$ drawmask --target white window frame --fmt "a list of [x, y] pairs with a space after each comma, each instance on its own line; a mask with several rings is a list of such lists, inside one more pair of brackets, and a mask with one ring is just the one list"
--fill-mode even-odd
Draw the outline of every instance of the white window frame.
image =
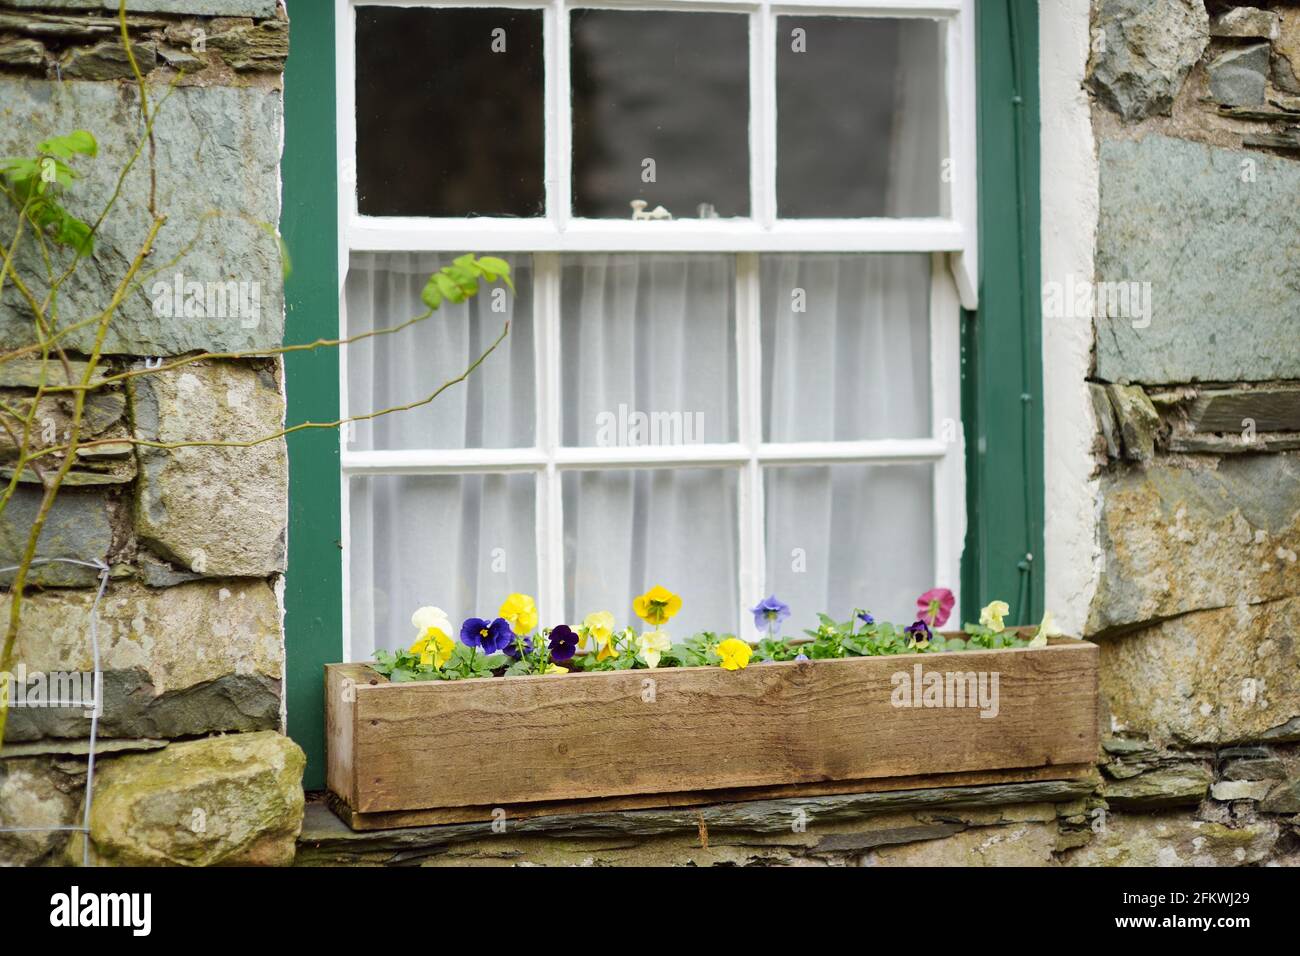
[[[352, 252], [480, 252], [532, 254], [537, 405], [535, 446], [521, 449], [410, 450], [351, 451], [346, 428], [340, 435], [344, 659], [368, 659], [374, 646], [354, 645], [351, 624], [350, 480], [353, 476], [535, 473], [538, 602], [541, 619], [558, 622], [565, 617], [561, 474], [568, 470], [726, 466], [739, 469], [739, 621], [766, 593], [763, 466], [927, 463], [933, 466], [934, 584], [957, 588], [965, 529], [964, 447], [960, 413], [960, 309], [976, 307], [977, 252], [975, 138], [974, 0], [784, 0], [780, 3], [749, 0], [336, 0], [341, 336], [349, 334], [343, 286]], [[545, 77], [545, 215], [535, 219], [378, 217], [359, 213], [356, 192], [355, 13], [357, 6], [434, 7], [500, 7], [543, 10]], [[750, 15], [750, 219], [644, 221], [579, 219], [571, 215], [571, 119], [569, 99], [557, 91], [569, 89], [569, 11], [580, 8], [735, 12]], [[949, 217], [777, 220], [776, 214], [776, 46], [775, 17], [800, 13], [811, 15], [933, 18], [943, 22], [951, 200]], [[560, 438], [560, 254], [568, 252], [716, 252], [736, 255], [737, 442], [629, 447], [563, 447]], [[762, 441], [759, 254], [766, 252], [930, 253], [931, 436], [913, 439], [776, 443]], [[366, 413], [349, 407], [347, 348], [340, 350], [340, 416]]]

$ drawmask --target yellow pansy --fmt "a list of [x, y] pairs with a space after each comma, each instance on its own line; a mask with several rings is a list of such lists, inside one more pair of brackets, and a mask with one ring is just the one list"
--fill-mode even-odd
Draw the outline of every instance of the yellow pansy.
[[409, 648], [410, 653], [417, 655], [424, 666], [432, 666], [439, 671], [449, 659], [456, 645], [449, 636], [438, 628], [430, 627], [425, 630], [420, 637]]
[[508, 622], [515, 634], [522, 636], [530, 633], [536, 627], [538, 618], [537, 609], [533, 598], [527, 595], [519, 593], [513, 593], [508, 596], [499, 609], [498, 614]]
[[548, 674], [564, 674], [569, 672], [569, 669], [554, 663], [550, 663], [543, 673]]
[[618, 657], [618, 652], [613, 641], [615, 619], [611, 612], [605, 611], [598, 611], [587, 615], [582, 626], [585, 636], [591, 639], [597, 650], [597, 660]]
[[752, 649], [750, 645], [742, 640], [732, 637], [723, 641], [717, 646], [716, 651], [721, 659], [721, 666], [728, 670], [737, 670], [746, 668], [752, 654]]
[[455, 643], [449, 636], [453, 629], [445, 612], [438, 607], [426, 606], [418, 609], [412, 614], [411, 623], [417, 630], [417, 640], [409, 647], [409, 652], [419, 657], [421, 664], [439, 669], [446, 663], [455, 647]]
[[667, 622], [681, 609], [682, 601], [680, 597], [662, 586], [657, 585], [644, 594], [634, 599], [634, 612], [643, 620], [657, 627]]
[[1003, 631], [1004, 627], [1003, 617], [1009, 613], [1009, 606], [1005, 601], [995, 600], [982, 609], [979, 624], [996, 633]]
[[1046, 646], [1050, 637], [1060, 636], [1062, 632], [1058, 628], [1050, 611], [1045, 610], [1044, 615], [1034, 638], [1030, 641], [1028, 646], [1034, 648]]
[[671, 646], [671, 640], [667, 634], [661, 630], [657, 630], [644, 633], [637, 638], [637, 649], [649, 668], [653, 669], [658, 667], [662, 653], [668, 650]]

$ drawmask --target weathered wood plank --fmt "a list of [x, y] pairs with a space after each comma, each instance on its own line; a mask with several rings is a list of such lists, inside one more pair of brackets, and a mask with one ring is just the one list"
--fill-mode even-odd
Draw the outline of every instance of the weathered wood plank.
[[325, 676], [326, 718], [327, 784], [331, 790], [345, 800], [353, 801], [357, 800], [356, 779], [353, 769], [353, 755], [355, 712], [355, 686], [359, 684], [370, 685], [372, 681], [377, 685], [380, 677], [365, 664], [341, 664], [327, 666]]
[[[699, 668], [528, 677], [447, 683], [354, 684], [351, 748], [333, 738], [350, 722], [340, 713], [331, 717], [331, 756], [347, 749], [351, 767], [331, 768], [331, 788], [361, 814], [455, 807], [470, 808], [639, 795], [667, 794], [1088, 764], [1096, 757], [1096, 646], [1066, 641], [1051, 647], [763, 665], [736, 672]], [[891, 700], [896, 672], [911, 678], [918, 664], [924, 674], [982, 672], [998, 678], [997, 716], [981, 718], [978, 707], [895, 707]], [[343, 704], [332, 692], [326, 705]]]

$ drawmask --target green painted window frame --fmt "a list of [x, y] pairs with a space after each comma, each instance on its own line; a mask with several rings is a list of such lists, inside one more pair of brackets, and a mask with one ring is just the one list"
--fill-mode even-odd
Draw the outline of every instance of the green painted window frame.
[[[1038, 19], [1036, 0], [977, 3], [980, 310], [963, 313], [961, 339], [962, 411], [967, 453], [967, 533], [961, 575], [963, 605], [972, 609], [996, 597], [1009, 601], [1019, 621], [1036, 621], [1043, 608], [1043, 478], [1042, 365], [1040, 298]], [[285, 138], [281, 230], [295, 267], [286, 284], [286, 342], [304, 343], [337, 337], [339, 294], [336, 131], [335, 90], [335, 19], [333, 3], [291, 3], [291, 51], [285, 74]], [[307, 752], [306, 789], [324, 788], [324, 665], [341, 659], [343, 644], [339, 445], [335, 431], [310, 429], [290, 435], [290, 518], [285, 586], [286, 698], [288, 733]], [[339, 407], [338, 350], [327, 347], [288, 354], [285, 361], [288, 421], [335, 421]]]

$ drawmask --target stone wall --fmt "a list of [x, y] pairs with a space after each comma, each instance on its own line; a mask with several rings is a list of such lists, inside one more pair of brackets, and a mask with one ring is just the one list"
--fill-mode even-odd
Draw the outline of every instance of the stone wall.
[[1197, 820], [1269, 841], [1265, 852], [1248, 851], [1235, 861], [1296, 860], [1300, 836], [1300, 466], [1300, 2], [1262, 3], [1253, 7], [1202, 0], [1093, 0], [1089, 78], [1099, 168], [1094, 367], [1089, 386], [1096, 418], [1097, 521], [1102, 567], [1085, 630], [1102, 648], [1102, 691], [1107, 711], [1104, 776], [1111, 826], [1144, 841]]
[[[284, 863], [291, 859], [302, 813], [302, 752], [282, 735], [284, 652], [278, 587], [285, 560], [287, 461], [283, 440], [250, 447], [191, 447], [166, 450], [124, 443], [99, 445], [78, 456], [40, 542], [39, 556], [107, 562], [110, 578], [97, 617], [104, 687], [91, 825], [91, 858], [104, 863]], [[60, 291], [60, 323], [98, 313], [147, 233], [150, 197], [167, 220], [148, 261], [159, 273], [127, 294], [105, 340], [102, 378], [200, 352], [259, 352], [282, 343], [283, 283], [277, 238], [282, 117], [281, 75], [288, 50], [288, 20], [276, 0], [198, 0], [182, 5], [154, 0], [129, 0], [129, 35], [158, 113], [152, 148], [156, 174], [143, 157], [123, 180], [120, 200], [97, 237], [95, 253]], [[119, 32], [115, 0], [3, 0], [0, 4], [0, 156], [31, 155], [45, 137], [86, 128], [99, 139], [99, 155], [73, 164], [85, 174], [70, 193], [69, 209], [92, 221], [110, 194], [139, 137], [139, 98]], [[201, 362], [105, 385], [88, 402], [83, 438], [134, 438], [165, 442], [246, 441], [277, 432], [283, 425], [282, 365], [269, 356]], [[11, 710], [0, 766], [0, 827], [66, 826], [82, 820], [90, 721], [81, 709], [17, 706]], [[47, 563], [34, 569], [16, 652], [26, 675], [91, 671], [90, 619], [99, 573], [91, 567]], [[0, 833], [0, 863], [81, 861], [81, 837], [52, 832]], [[41, 497], [40, 477], [26, 472], [0, 521], [0, 567], [15, 563]], [[9, 282], [0, 296], [0, 350], [33, 342], [30, 311]], [[36, 384], [37, 362], [0, 363], [0, 399], [26, 399]], [[66, 394], [44, 400], [38, 444], [59, 444], [72, 407]], [[77, 374], [94, 342], [90, 328], [65, 338], [71, 370]], [[14, 447], [0, 437], [0, 476], [13, 475]], [[18, 256], [25, 275], [45, 276], [39, 260]], [[12, 235], [13, 213], [1, 218], [6, 239]]]

